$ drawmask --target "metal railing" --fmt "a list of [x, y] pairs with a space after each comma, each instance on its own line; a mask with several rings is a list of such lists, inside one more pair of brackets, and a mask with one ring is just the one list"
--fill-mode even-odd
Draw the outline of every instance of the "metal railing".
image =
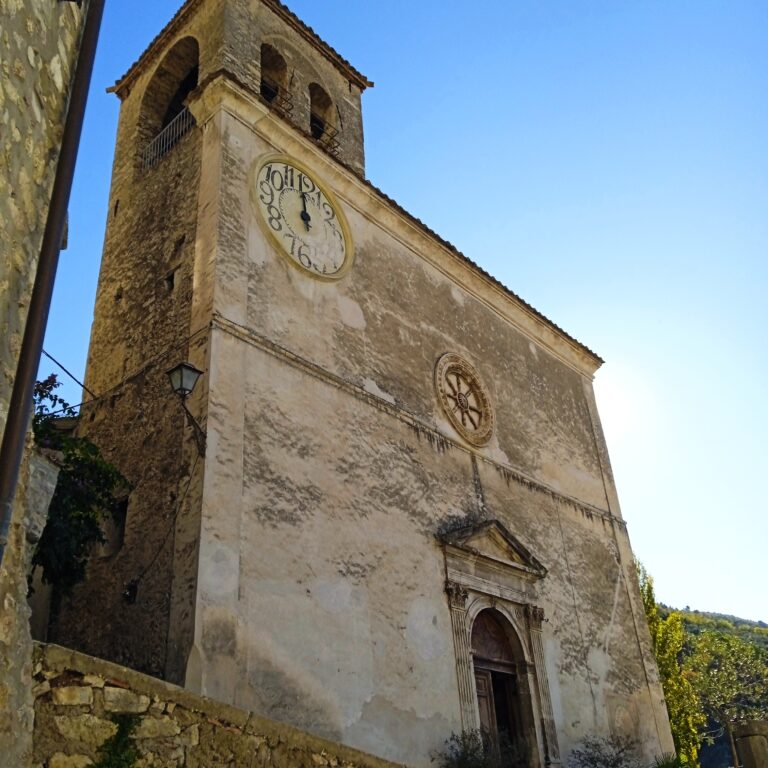
[[339, 131], [328, 124], [324, 124], [322, 133], [319, 136], [313, 135], [318, 144], [322, 145], [325, 149], [333, 155], [338, 156], [340, 144], [336, 137], [338, 136]]
[[165, 155], [186, 135], [195, 124], [195, 120], [188, 108], [185, 107], [150, 143], [144, 150], [142, 154], [143, 168], [148, 169], [153, 168], [159, 161]]
[[284, 117], [289, 118], [293, 110], [293, 101], [292, 94], [286, 89], [275, 82], [262, 77], [260, 88], [260, 94], [276, 111]]

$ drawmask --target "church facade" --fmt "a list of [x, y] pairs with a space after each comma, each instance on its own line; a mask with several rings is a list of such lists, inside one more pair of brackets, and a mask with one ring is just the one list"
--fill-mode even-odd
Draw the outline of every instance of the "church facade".
[[[586, 736], [630, 736], [647, 759], [674, 749], [592, 386], [601, 359], [487, 274], [365, 180], [361, 96], [369, 81], [276, 0], [189, 0], [114, 89], [122, 102], [104, 252], [85, 384], [99, 396], [82, 410], [81, 427], [116, 464], [133, 485], [123, 514], [90, 564], [88, 579], [60, 606], [50, 639], [184, 685], [188, 688], [394, 761], [424, 766], [452, 733], [483, 728], [497, 744], [510, 743], [516, 765], [559, 765]], [[203, 373], [182, 404], [170, 389], [166, 372], [184, 360]]]

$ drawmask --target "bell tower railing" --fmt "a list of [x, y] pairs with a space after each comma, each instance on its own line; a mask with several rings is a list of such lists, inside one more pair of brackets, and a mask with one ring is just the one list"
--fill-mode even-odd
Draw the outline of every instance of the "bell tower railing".
[[157, 135], [147, 146], [142, 153], [142, 163], [145, 170], [153, 168], [190, 130], [195, 124], [195, 120], [188, 108], [184, 107]]

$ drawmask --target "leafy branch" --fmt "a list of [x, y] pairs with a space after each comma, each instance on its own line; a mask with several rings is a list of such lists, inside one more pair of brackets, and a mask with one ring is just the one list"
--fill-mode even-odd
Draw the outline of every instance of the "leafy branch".
[[49, 507], [47, 522], [33, 557], [33, 566], [42, 568], [42, 578], [45, 583], [53, 584], [64, 593], [71, 591], [72, 587], [83, 579], [92, 545], [105, 542], [101, 525], [109, 516], [118, 522], [122, 501], [130, 489], [128, 483], [115, 466], [105, 459], [96, 445], [86, 438], [74, 435], [71, 428], [66, 428], [68, 419], [76, 417], [76, 410], [54, 392], [61, 385], [54, 374], [36, 384], [34, 394], [33, 434], [36, 444], [47, 451], [59, 468], [57, 485]]

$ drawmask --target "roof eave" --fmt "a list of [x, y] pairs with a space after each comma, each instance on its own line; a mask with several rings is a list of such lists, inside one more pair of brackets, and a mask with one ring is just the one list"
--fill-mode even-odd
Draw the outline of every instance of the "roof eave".
[[[363, 91], [375, 84], [356, 69], [334, 49], [279, 0], [263, 0], [264, 4], [298, 32], [304, 38], [319, 49], [322, 54], [347, 77], [350, 82], [356, 85]], [[107, 93], [116, 93], [121, 99], [125, 97], [125, 93], [132, 83], [141, 73], [155, 51], [161, 48], [176, 32], [184, 20], [201, 4], [204, 0], [186, 0], [169, 22], [150, 43], [141, 55], [121, 78], [117, 80], [113, 86], [107, 89]]]

